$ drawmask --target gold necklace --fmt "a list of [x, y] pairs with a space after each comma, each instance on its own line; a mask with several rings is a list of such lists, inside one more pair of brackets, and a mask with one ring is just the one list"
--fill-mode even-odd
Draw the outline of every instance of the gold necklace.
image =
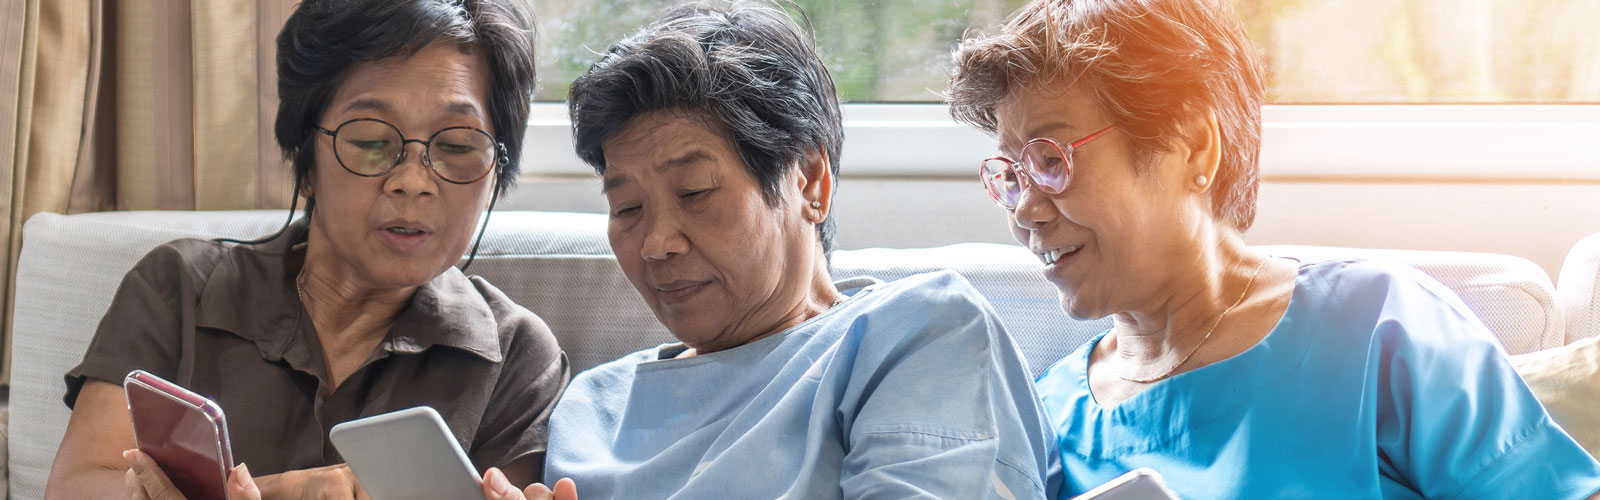
[[305, 276], [305, 267], [303, 264], [301, 269], [297, 274], [295, 281], [295, 285], [298, 298], [304, 307], [308, 308], [309, 304], [304, 293], [303, 284]]
[[1151, 383], [1159, 381], [1174, 375], [1179, 368], [1189, 361], [1212, 335], [1225, 316], [1241, 303], [1248, 293], [1256, 278], [1270, 258], [1263, 258], [1251, 276], [1244, 289], [1234, 303], [1226, 308], [1216, 319], [1200, 341], [1181, 359], [1170, 369], [1157, 376], [1146, 378], [1118, 376], [1126, 381], [1138, 383]]

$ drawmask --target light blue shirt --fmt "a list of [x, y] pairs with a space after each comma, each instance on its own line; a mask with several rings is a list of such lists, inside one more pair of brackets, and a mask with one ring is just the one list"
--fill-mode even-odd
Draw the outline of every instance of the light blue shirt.
[[1235, 357], [1172, 377], [1109, 409], [1097, 405], [1087, 386], [1089, 352], [1105, 333], [1049, 369], [1036, 383], [1058, 434], [1066, 480], [1062, 495], [1076, 494], [1138, 466], [1155, 468], [1184, 500], [1277, 498], [1448, 499], [1580, 499], [1600, 489], [1600, 466], [1555, 423], [1514, 371], [1493, 336], [1448, 288], [1410, 267], [1355, 261], [1302, 264], [1286, 314], [1261, 342]]
[[878, 499], [882, 498], [997, 499], [1044, 499], [1059, 488], [1059, 470], [1047, 421], [1032, 388], [1025, 362], [992, 308], [966, 280], [951, 272], [938, 272], [852, 290], [850, 299], [792, 328], [736, 348], [679, 359], [669, 359], [683, 350], [681, 343], [642, 351], [578, 374], [551, 415], [546, 478], [572, 477], [583, 499]]

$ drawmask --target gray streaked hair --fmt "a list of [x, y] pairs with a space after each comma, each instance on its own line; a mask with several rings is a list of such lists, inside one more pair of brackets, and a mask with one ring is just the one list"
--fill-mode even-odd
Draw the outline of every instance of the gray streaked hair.
[[[780, 184], [810, 154], [825, 154], [837, 180], [843, 135], [839, 104], [832, 78], [819, 55], [811, 36], [779, 8], [743, 2], [730, 4], [699, 3], [680, 6], [611, 47], [591, 68], [571, 85], [568, 99], [577, 155], [603, 176], [606, 169], [603, 143], [638, 116], [659, 111], [677, 112], [705, 120], [730, 138], [746, 168], [756, 179], [769, 206], [781, 204]], [[835, 225], [831, 215], [816, 227], [824, 252], [833, 250]]]

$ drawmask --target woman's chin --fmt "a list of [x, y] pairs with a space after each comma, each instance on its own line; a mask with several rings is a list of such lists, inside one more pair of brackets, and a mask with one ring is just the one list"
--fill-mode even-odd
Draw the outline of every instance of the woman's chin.
[[421, 265], [417, 264], [410, 265], [399, 264], [377, 270], [372, 275], [379, 286], [385, 288], [405, 288], [421, 286], [431, 281], [438, 276], [448, 270], [450, 266]]
[[1080, 321], [1087, 321], [1099, 319], [1109, 314], [1098, 310], [1098, 308], [1091, 307], [1084, 297], [1078, 296], [1069, 290], [1063, 289], [1058, 289], [1058, 296], [1060, 307], [1070, 318]]

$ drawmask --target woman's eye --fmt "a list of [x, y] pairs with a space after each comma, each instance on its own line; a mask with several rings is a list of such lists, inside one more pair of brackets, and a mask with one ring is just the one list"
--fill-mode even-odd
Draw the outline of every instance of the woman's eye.
[[701, 190], [697, 190], [686, 192], [680, 195], [680, 198], [687, 200], [695, 200], [703, 198], [710, 193], [713, 189], [703, 189]]
[[634, 214], [638, 212], [639, 208], [638, 206], [629, 206], [613, 211], [613, 217], [623, 217], [628, 216]]
[[382, 140], [374, 140], [372, 141], [348, 141], [348, 143], [360, 149], [372, 151], [381, 150], [388, 146], [388, 141]]
[[470, 145], [446, 143], [437, 143], [432, 146], [442, 152], [448, 154], [463, 154], [471, 152], [474, 148]]

